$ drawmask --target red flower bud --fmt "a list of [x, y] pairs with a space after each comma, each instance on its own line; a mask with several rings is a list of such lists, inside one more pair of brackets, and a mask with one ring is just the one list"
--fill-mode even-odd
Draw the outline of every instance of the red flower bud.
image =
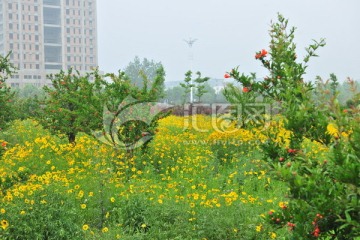
[[231, 77], [230, 74], [226, 73], [224, 76], [224, 78], [230, 78]]

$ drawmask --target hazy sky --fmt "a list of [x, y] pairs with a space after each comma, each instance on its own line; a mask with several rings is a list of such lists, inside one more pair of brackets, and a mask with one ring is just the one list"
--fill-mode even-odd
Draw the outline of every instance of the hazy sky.
[[[268, 47], [270, 39], [268, 33], [271, 20], [276, 20], [278, 12], [289, 19], [289, 25], [297, 28], [295, 39], [300, 59], [304, 56], [304, 48], [315, 39], [326, 38], [327, 45], [318, 51], [320, 57], [311, 59], [307, 72], [307, 79], [312, 81], [317, 74], [326, 79], [330, 73], [335, 73], [341, 81], [348, 77], [360, 80], [360, 56], [359, 52], [360, 32], [360, 0], [208, 0], [97, 0], [98, 12], [99, 65], [100, 69], [106, 72], [116, 72], [120, 69], [124, 69], [135, 56], [152, 59], [163, 64], [165, 68], [167, 81], [182, 80], [187, 70], [201, 71], [203, 75], [215, 78], [223, 78], [224, 73], [234, 67], [239, 66], [241, 72], [256, 72], [259, 77], [263, 77], [268, 73], [254, 58], [255, 52]], [[198, 38], [192, 49], [194, 60], [189, 60], [190, 51], [185, 41], [190, 38]]]

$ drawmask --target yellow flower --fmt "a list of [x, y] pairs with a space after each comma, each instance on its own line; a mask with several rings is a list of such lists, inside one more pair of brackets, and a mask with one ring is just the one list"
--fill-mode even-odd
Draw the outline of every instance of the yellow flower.
[[86, 224], [85, 223], [82, 227], [83, 230], [86, 231], [89, 229], [89, 226]]
[[146, 228], [147, 226], [144, 222], [141, 226], [142, 228]]
[[0, 211], [1, 214], [5, 214], [6, 211], [3, 207]]
[[161, 204], [163, 203], [163, 200], [162, 199], [158, 199], [158, 203]]
[[256, 227], [256, 231], [259, 232], [262, 230], [262, 224], [261, 224], [257, 226]]
[[193, 196], [194, 200], [198, 200], [199, 198], [199, 194], [198, 193], [194, 193]]
[[82, 198], [84, 195], [84, 191], [82, 190], [80, 190], [78, 194], [78, 198]]
[[105, 226], [102, 230], [103, 234], [104, 233], [108, 232], [109, 229], [106, 227]]
[[333, 123], [329, 123], [327, 126], [327, 133], [334, 137], [339, 137], [339, 131], [337, 126], [335, 126], [337, 125]]
[[272, 232], [269, 232], [269, 235], [271, 239], [275, 239], [277, 237], [276, 233]]
[[86, 204], [81, 204], [81, 209], [85, 209], [86, 208]]
[[3, 230], [7, 230], [5, 229], [8, 228], [9, 224], [7, 220], [1, 220], [1, 227]]
[[287, 206], [288, 202], [279, 202], [279, 204], [278, 204], [280, 208], [284, 209], [288, 207]]
[[115, 202], [115, 198], [113, 197], [111, 197], [110, 200], [112, 203]]
[[22, 215], [24, 215], [26, 213], [23, 209], [20, 213]]

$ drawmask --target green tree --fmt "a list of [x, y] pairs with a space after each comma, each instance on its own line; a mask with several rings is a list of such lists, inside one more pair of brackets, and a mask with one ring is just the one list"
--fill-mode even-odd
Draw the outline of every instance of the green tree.
[[[192, 76], [193, 74], [191, 70], [190, 70], [185, 73], [185, 77], [184, 82], [180, 83], [180, 86], [184, 89], [183, 102], [184, 103], [185, 103], [187, 98], [189, 98], [191, 91], [195, 91], [194, 95], [198, 97], [198, 102], [200, 102], [201, 98], [207, 91], [205, 85], [204, 85], [210, 78], [201, 76], [201, 72], [196, 72], [197, 77], [193, 81]], [[189, 99], [192, 104], [191, 100], [193, 100], [194, 99]]]
[[11, 52], [4, 57], [5, 56], [0, 56], [0, 111], [0, 129], [4, 128], [6, 127], [8, 122], [14, 119], [14, 110], [12, 102], [13, 100], [14, 92], [12, 92], [10, 88], [6, 84], [6, 79], [14, 73], [16, 69], [15, 68], [9, 60], [10, 56]]
[[[288, 119], [286, 128], [293, 131], [291, 145], [292, 148], [298, 148], [300, 143], [304, 137], [323, 142], [329, 143], [331, 137], [326, 133], [327, 119], [327, 113], [325, 109], [317, 107], [312, 98], [313, 83], [309, 82], [305, 82], [303, 78], [307, 68], [310, 58], [317, 56], [316, 51], [325, 45], [324, 38], [319, 41], [315, 41], [305, 49], [307, 53], [301, 62], [297, 60], [296, 47], [294, 40], [295, 27], [288, 28], [288, 20], [284, 18], [281, 14], [278, 14], [278, 21], [272, 24], [269, 33], [271, 39], [269, 53], [264, 49], [256, 53], [255, 58], [260, 61], [265, 68], [269, 71], [269, 76], [266, 76], [263, 81], [256, 81], [256, 76], [254, 72], [250, 76], [238, 73], [238, 68], [233, 69], [229, 75], [242, 84], [244, 93], [255, 92], [260, 94], [268, 101], [279, 104], [282, 112]], [[267, 59], [268, 55], [270, 55], [271, 59]]]
[[40, 121], [44, 127], [49, 129], [54, 133], [64, 134], [70, 143], [75, 144], [76, 136], [79, 132], [84, 132], [90, 134], [93, 130], [102, 128], [102, 97], [101, 92], [103, 84], [103, 79], [98, 75], [97, 71], [83, 75], [70, 69], [66, 72], [62, 71], [57, 74], [51, 74], [49, 77], [52, 83], [52, 87], [45, 86], [44, 89], [48, 95], [44, 103], [45, 105]]
[[216, 94], [215, 89], [208, 84], [208, 82], [203, 83], [204, 93], [201, 97], [201, 102], [206, 103], [213, 103], [217, 102], [218, 99], [219, 101], [219, 94]]
[[196, 83], [195, 86], [196, 90], [195, 94], [198, 98], [198, 102], [201, 102], [201, 97], [207, 92], [205, 84], [210, 78], [208, 77], [203, 77], [201, 76], [201, 72], [197, 71], [199, 72], [196, 72], [197, 78], [193, 81]]
[[18, 88], [16, 92], [17, 92], [17, 96], [21, 98], [28, 98], [36, 96], [40, 97], [44, 97], [45, 95], [44, 89], [42, 87], [38, 87], [31, 84], [27, 84], [22, 87]]
[[183, 83], [180, 83], [180, 86], [184, 89], [183, 102], [182, 102], [183, 104], [186, 103], [186, 99], [190, 99], [189, 98], [191, 91], [191, 89], [195, 86], [192, 82], [192, 70], [191, 72], [190, 70], [185, 73], [185, 78]]
[[185, 93], [184, 90], [184, 88], [180, 86], [175, 86], [175, 87], [165, 90], [165, 99], [167, 100], [169, 104], [178, 105], [182, 104], [183, 102], [183, 97]]
[[[124, 70], [125, 73], [129, 78], [134, 85], [140, 88], [141, 88], [146, 84], [152, 84], [157, 75], [157, 71], [162, 68], [163, 70], [163, 66], [161, 62], [156, 62], [153, 60], [148, 60], [147, 58], [143, 58], [142, 60], [137, 56], [136, 56], [133, 61], [130, 62]], [[162, 84], [161, 88], [163, 91], [164, 87], [164, 84]]]
[[18, 89], [15, 91], [14, 102], [14, 107], [16, 114], [15, 118], [16, 117], [17, 119], [38, 118], [41, 111], [41, 102], [45, 101], [46, 94], [44, 90], [33, 85], [29, 84], [28, 84], [23, 87]]
[[125, 72], [119, 71], [118, 74], [106, 74], [110, 81], [105, 82], [104, 95], [104, 103], [108, 112], [105, 116], [103, 134], [107, 142], [116, 147], [124, 147], [131, 156], [134, 149], [141, 145], [144, 150], [147, 145], [155, 134], [158, 120], [165, 115], [159, 113], [154, 108], [155, 102], [162, 97], [162, 90], [165, 79], [165, 70], [161, 67], [157, 69], [156, 74], [151, 82], [146, 81], [144, 77], [142, 87], [134, 86], [131, 80]]
[[[288, 28], [288, 20], [279, 14], [278, 21], [271, 24], [270, 35], [271, 39], [269, 53], [264, 49], [258, 52], [255, 56], [269, 72], [269, 76], [265, 77], [263, 81], [256, 81], [255, 75], [248, 76], [238, 72], [236, 68], [226, 75], [234, 78], [242, 84], [244, 93], [257, 92], [273, 102], [280, 102], [283, 118], [279, 121], [290, 134], [288, 144], [286, 139], [278, 140], [282, 136], [273, 124], [262, 133], [267, 134], [268, 140], [260, 144], [264, 154], [263, 159], [268, 162], [275, 176], [289, 185], [289, 204], [275, 213], [271, 211], [269, 215], [269, 221], [277, 227], [281, 226], [290, 228], [293, 239], [315, 239], [321, 237], [325, 239], [353, 239], [359, 235], [359, 170], [360, 158], [358, 143], [360, 139], [359, 116], [359, 109], [353, 106], [348, 111], [342, 112], [337, 98], [337, 80], [335, 75], [330, 75], [328, 90], [330, 102], [320, 103], [313, 102], [313, 86], [311, 82], [306, 83], [303, 79], [310, 57], [316, 57], [316, 50], [325, 45], [324, 40], [316, 41], [305, 49], [307, 53], [302, 61], [298, 61], [295, 50], [294, 36], [295, 28]], [[306, 141], [312, 144], [323, 144], [325, 148], [330, 147], [331, 156], [309, 156], [307, 152]], [[359, 99], [353, 99], [354, 103]]]

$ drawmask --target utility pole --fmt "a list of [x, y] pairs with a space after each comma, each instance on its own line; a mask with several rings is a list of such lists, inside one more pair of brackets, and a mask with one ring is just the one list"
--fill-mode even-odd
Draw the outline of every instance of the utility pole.
[[[193, 45], [197, 40], [198, 39], [194, 39], [190, 38], [187, 40], [184, 39], [184, 40], [187, 44], [189, 48], [189, 55], [190, 67], [190, 71], [192, 71], [192, 62], [194, 58], [193, 57], [192, 47]], [[190, 102], [192, 105], [193, 101], [193, 87], [191, 87], [190, 92]], [[193, 80], [191, 80], [191, 84], [193, 84]]]

